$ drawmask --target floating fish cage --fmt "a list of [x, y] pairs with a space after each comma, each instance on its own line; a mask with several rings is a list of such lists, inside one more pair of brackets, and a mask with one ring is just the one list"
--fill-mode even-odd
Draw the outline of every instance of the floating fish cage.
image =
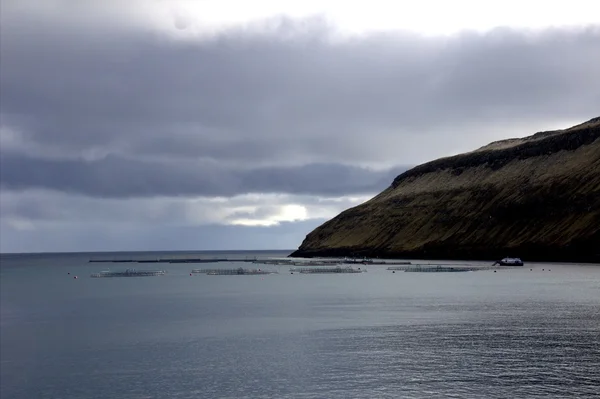
[[330, 266], [339, 264], [340, 262], [336, 260], [259, 260], [252, 262], [254, 263], [275, 265], [304, 266], [308, 267], [311, 266]]
[[405, 272], [466, 272], [471, 271], [482, 270], [482, 268], [472, 267], [462, 267], [440, 266], [420, 266], [416, 266], [410, 267], [404, 269]]
[[196, 273], [204, 273], [208, 275], [258, 275], [274, 274], [278, 273], [274, 271], [269, 271], [258, 269], [251, 269], [237, 268], [235, 269], [196, 269], [191, 272]]
[[104, 271], [97, 273], [92, 274], [91, 277], [96, 278], [119, 277], [139, 277], [158, 276], [167, 274], [164, 270], [142, 270], [128, 269], [124, 271]]
[[321, 274], [342, 273], [361, 273], [366, 272], [366, 269], [360, 269], [362, 268], [355, 269], [351, 267], [342, 267], [339, 266], [335, 267], [319, 267], [305, 268], [301, 268], [289, 269], [293, 272], [298, 272], [304, 274]]
[[207, 274], [212, 272], [216, 272], [223, 269], [217, 269], [211, 268], [213, 269], [194, 269], [190, 272], [192, 273], [199, 274]]
[[410, 268], [414, 268], [416, 266], [412, 266], [408, 265], [410, 266], [391, 266], [387, 268], [387, 270], [396, 271], [402, 271], [406, 270]]

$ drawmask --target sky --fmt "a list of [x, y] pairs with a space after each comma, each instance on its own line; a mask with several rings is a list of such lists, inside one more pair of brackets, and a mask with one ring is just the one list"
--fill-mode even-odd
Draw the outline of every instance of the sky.
[[409, 168], [436, 158], [473, 150], [494, 141], [568, 127], [600, 115], [600, 1], [478, 1], [448, 0], [342, 2], [324, 0], [288, 1], [82, 0], [0, 0], [0, 252], [159, 250], [295, 249], [311, 230], [343, 210], [362, 203], [390, 185], [394, 177]]

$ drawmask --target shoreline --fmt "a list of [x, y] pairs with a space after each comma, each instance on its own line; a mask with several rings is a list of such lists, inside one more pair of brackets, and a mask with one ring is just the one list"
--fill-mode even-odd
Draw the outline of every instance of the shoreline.
[[596, 254], [585, 251], [578, 252], [576, 248], [570, 250], [543, 247], [539, 248], [532, 248], [519, 247], [511, 248], [487, 250], [483, 249], [457, 249], [443, 248], [409, 251], [389, 251], [366, 248], [326, 248], [311, 250], [298, 249], [287, 256], [293, 258], [332, 258], [349, 257], [379, 259], [401, 259], [412, 260], [412, 259], [437, 261], [441, 260], [456, 261], [471, 261], [492, 262], [508, 256], [519, 257], [525, 262], [568, 263], [600, 264], [600, 254]]

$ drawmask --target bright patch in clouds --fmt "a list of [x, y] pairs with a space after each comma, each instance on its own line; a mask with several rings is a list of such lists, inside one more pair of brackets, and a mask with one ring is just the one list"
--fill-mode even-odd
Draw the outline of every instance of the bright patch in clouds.
[[[254, 218], [247, 218], [233, 219], [230, 223], [234, 225], [251, 226], [271, 226], [276, 225], [282, 222], [291, 222], [307, 220], [308, 218], [308, 213], [305, 206], [293, 204], [278, 206], [273, 209], [274, 211], [272, 214]], [[259, 209], [255, 207], [254, 211], [258, 211]]]
[[3, 221], [16, 230], [33, 230], [37, 227], [77, 222], [84, 223], [89, 226], [109, 225], [118, 230], [128, 224], [151, 226], [190, 226], [213, 225], [274, 226], [280, 223], [332, 218], [343, 210], [368, 200], [369, 196], [347, 197], [319, 198], [281, 194], [252, 194], [235, 196], [230, 198], [179, 198], [167, 197], [124, 199], [105, 199], [71, 195], [54, 191], [42, 190], [28, 190], [21, 193], [8, 191], [0, 192], [0, 216]]
[[209, 0], [112, 0], [69, 2], [58, 0], [33, 1], [29, 0], [4, 0], [3, 11], [16, 11], [63, 20], [69, 25], [84, 28], [96, 27], [118, 24], [129, 27], [149, 25], [186, 37], [213, 35], [234, 27], [259, 28], [255, 23], [283, 16], [292, 19], [321, 18], [342, 34], [361, 34], [378, 31], [410, 31], [426, 35], [443, 35], [465, 30], [486, 31], [496, 27], [527, 28], [537, 29], [547, 27], [581, 26], [597, 24], [600, 13], [600, 1], [590, 0], [553, 1], [529, 0], [375, 0], [356, 2], [337, 0], [310, 0], [298, 1], [256, 0], [252, 1], [230, 0], [213, 1]]
[[448, 34], [463, 30], [485, 31], [499, 26], [521, 28], [539, 28], [551, 26], [569, 26], [593, 24], [597, 22], [597, 15], [600, 15], [600, 3], [594, 0], [550, 1], [505, 0], [500, 1], [460, 0], [436, 0], [406, 1], [375, 0], [359, 2], [351, 2], [336, 0], [277, 1], [273, 0], [257, 0], [250, 2], [242, 2], [238, 0], [212, 1], [180, 0], [154, 3], [153, 16], [156, 22], [167, 15], [173, 18], [176, 29], [200, 32], [213, 32], [223, 28], [228, 28], [278, 16], [285, 16], [291, 18], [323, 17], [342, 32], [356, 34], [374, 31], [405, 30], [427, 34]]

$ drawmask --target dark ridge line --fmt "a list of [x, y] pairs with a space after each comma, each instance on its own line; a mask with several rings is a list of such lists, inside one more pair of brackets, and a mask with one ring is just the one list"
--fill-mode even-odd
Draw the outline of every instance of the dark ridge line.
[[[463, 173], [464, 169], [485, 165], [493, 170], [497, 170], [514, 160], [521, 160], [533, 157], [552, 154], [563, 150], [573, 151], [582, 146], [591, 144], [600, 137], [600, 116], [582, 124], [599, 122], [594, 126], [578, 127], [579, 125], [561, 133], [536, 140], [526, 141], [513, 147], [504, 149], [490, 149], [438, 159], [415, 167], [401, 174], [395, 178], [391, 186], [395, 188], [406, 179], [419, 177], [425, 174], [445, 169], [451, 169], [457, 174]], [[541, 132], [547, 134], [551, 132]]]

